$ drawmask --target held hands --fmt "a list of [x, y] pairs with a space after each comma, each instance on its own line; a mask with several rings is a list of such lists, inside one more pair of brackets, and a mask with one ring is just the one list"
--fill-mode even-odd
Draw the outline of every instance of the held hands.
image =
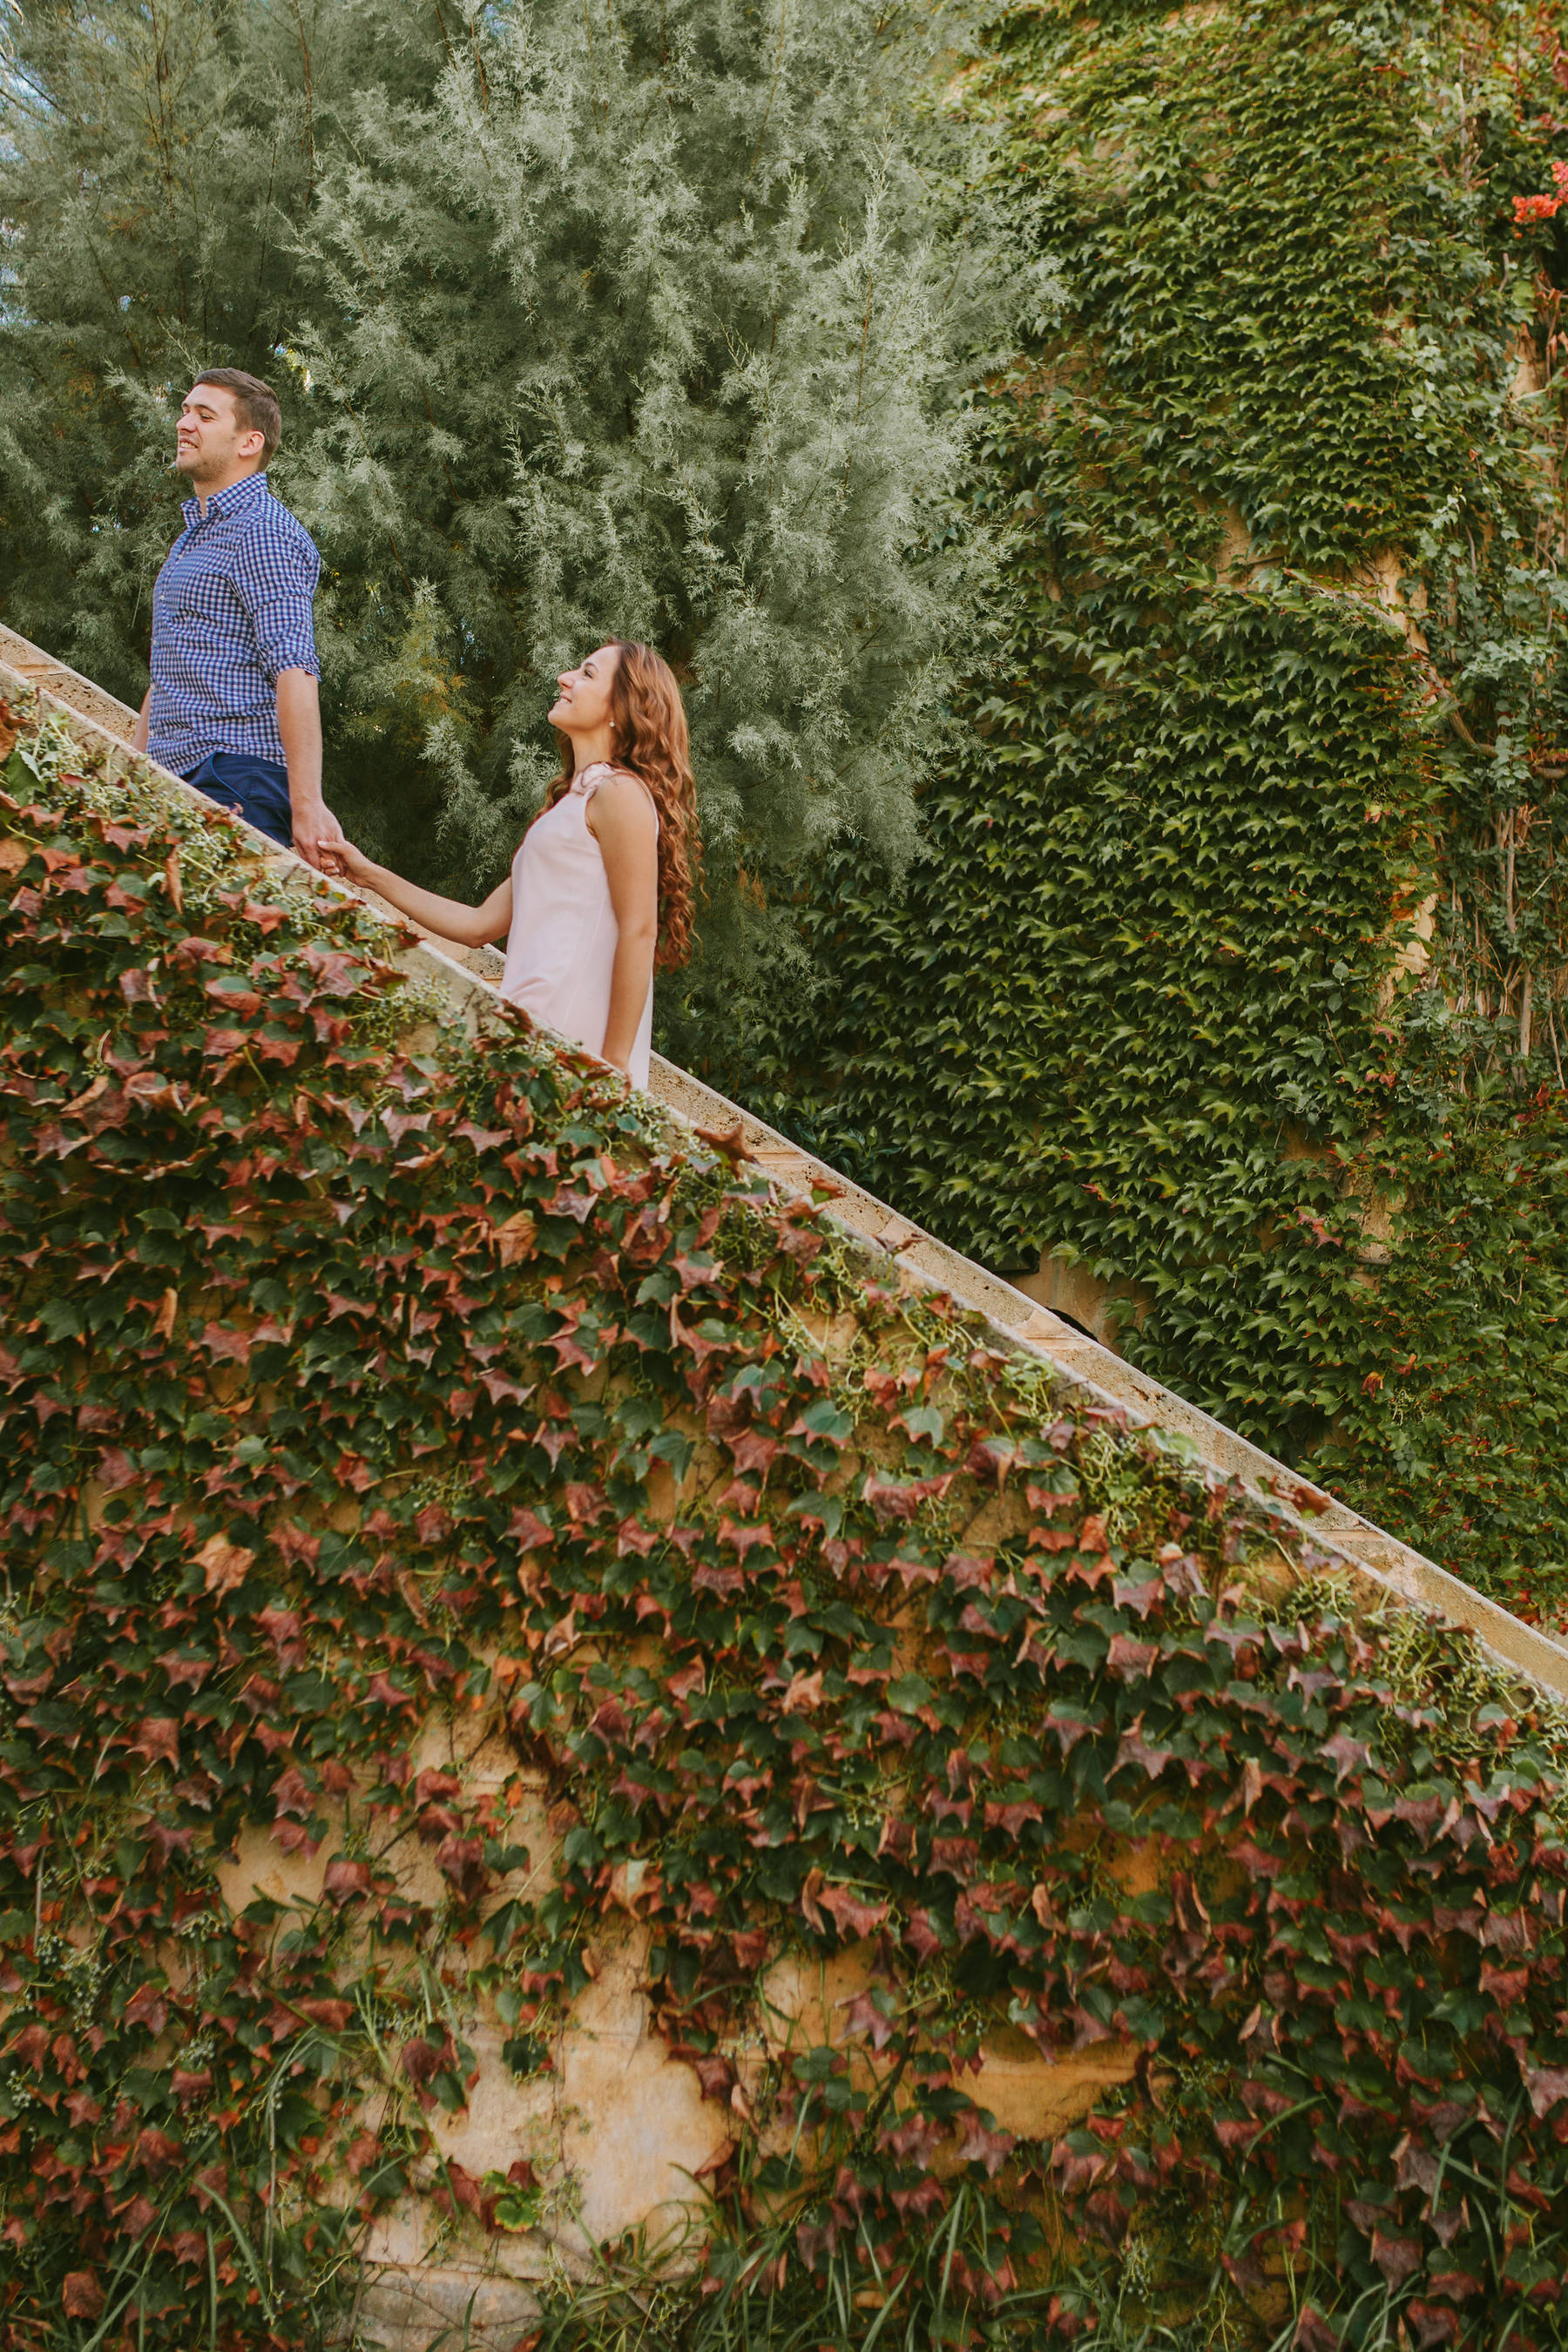
[[314, 868], [329, 872], [337, 870], [326, 861], [345, 845], [341, 823], [320, 798], [304, 803], [297, 803], [292, 807], [292, 834], [294, 849]]
[[374, 864], [354, 845], [342, 836], [340, 829], [337, 840], [322, 845], [321, 856], [321, 870], [333, 877], [363, 884], [371, 878]]

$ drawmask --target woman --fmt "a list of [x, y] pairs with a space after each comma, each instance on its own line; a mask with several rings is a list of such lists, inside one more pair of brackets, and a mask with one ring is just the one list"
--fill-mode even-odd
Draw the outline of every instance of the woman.
[[563, 765], [544, 807], [523, 838], [509, 877], [477, 908], [433, 894], [381, 867], [346, 843], [329, 853], [335, 869], [371, 887], [426, 929], [467, 946], [507, 938], [501, 992], [541, 1023], [614, 1065], [644, 1088], [648, 1082], [653, 970], [684, 962], [690, 950], [698, 833], [687, 724], [679, 688], [668, 665], [647, 646], [614, 640], [559, 678], [560, 694], [548, 716], [562, 740]]

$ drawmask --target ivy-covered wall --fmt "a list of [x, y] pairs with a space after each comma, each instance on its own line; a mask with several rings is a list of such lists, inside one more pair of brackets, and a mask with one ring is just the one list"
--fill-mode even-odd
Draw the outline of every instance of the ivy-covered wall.
[[683, 1055], [960, 1247], [1003, 1270], [1078, 1260], [1121, 1302], [1126, 1354], [1466, 1577], [1549, 1619], [1568, 1607], [1563, 953], [1563, 702], [1559, 294], [1566, 253], [1552, 160], [1568, 157], [1568, 73], [1557, 6], [1229, 0], [1192, 7], [1051, 3], [1005, 16], [965, 102], [998, 111], [1017, 234], [1060, 263], [1068, 302], [1054, 331], [981, 394], [974, 499], [1007, 547], [994, 670], [973, 689], [971, 751], [926, 798], [927, 857], [897, 887], [866, 856], [838, 856], [797, 909], [828, 982], [679, 1036]]
[[[1417, 1615], [1360, 1622], [1305, 1533], [1052, 1378], [695, 1139], [677, 1142], [596, 1064], [553, 1052], [504, 1011], [477, 1034], [412, 989], [377, 924], [301, 874], [268, 873], [223, 819], [116, 774], [23, 709], [0, 719], [0, 1507], [6, 1578], [0, 1649], [0, 2325], [14, 2346], [302, 2347], [351, 2326], [355, 2253], [378, 2212], [414, 2198], [480, 2242], [539, 2231], [571, 2183], [443, 2162], [432, 2121], [466, 2101], [479, 2026], [500, 2027], [520, 2084], [548, 2066], [558, 2023], [634, 1921], [658, 2028], [726, 2118], [702, 2265], [657, 2278], [623, 2249], [592, 2285], [544, 2295], [540, 2345], [1013, 2344], [1135, 2341], [1155, 2319], [1187, 2345], [1556, 2344], [1568, 2216], [1568, 2040], [1561, 2007], [1568, 1858], [1568, 1724]], [[1111, 2043], [1133, 2054], [1082, 2126], [1031, 2138], [975, 2101], [986, 2053], [1037, 2052], [1041, 2074]], [[505, 1778], [482, 1795], [421, 1762], [444, 1712], [484, 1727], [548, 1786], [543, 1837]], [[860, 1990], [782, 2054], [756, 2021], [770, 1970], [849, 1958]], [[322, 1864], [319, 1901], [226, 1903], [225, 1858], [260, 1837]]]

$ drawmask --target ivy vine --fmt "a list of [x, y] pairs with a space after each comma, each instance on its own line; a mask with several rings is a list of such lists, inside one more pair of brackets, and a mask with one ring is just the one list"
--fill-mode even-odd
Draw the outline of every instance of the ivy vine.
[[1018, 239], [1059, 262], [1068, 302], [1051, 334], [980, 394], [973, 499], [1006, 548], [994, 668], [973, 689], [969, 751], [924, 803], [928, 854], [899, 884], [852, 845], [794, 895], [825, 983], [678, 1026], [676, 1046], [773, 1118], [972, 1255], [1016, 1275], [1052, 1255], [1085, 1265], [1111, 1298], [1125, 1354], [1471, 1580], [1548, 1618], [1568, 1606], [1563, 1100], [1562, 400], [1565, 59], [1557, 9], [1268, 0], [1176, 10], [1114, 0], [1006, 15], [965, 95], [1000, 118]]
[[[727, 2118], [704, 2273], [660, 2289], [689, 2340], [827, 2340], [966, 2345], [1071, 2341], [1113, 2312], [1253, 2345], [1552, 2343], [1568, 2231], [1568, 2040], [1561, 2007], [1568, 1858], [1568, 1725], [1484, 1665], [1466, 1639], [1412, 1617], [1359, 1622], [1298, 1521], [1212, 1477], [833, 1232], [812, 1202], [775, 1199], [724, 1139], [677, 1140], [607, 1073], [501, 1013], [478, 1036], [429, 1017], [367, 915], [265, 879], [228, 827], [94, 773], [62, 726], [1, 717], [0, 1501], [7, 1576], [0, 1639], [0, 2322], [14, 2345], [293, 2347], [342, 2335], [364, 2226], [392, 2200], [424, 2200], [460, 2243], [543, 2229], [558, 2181], [468, 2175], [440, 2137], [473, 2085], [479, 2021], [503, 2024], [514, 2068], [547, 2065], [557, 2020], [619, 1940], [635, 1939], [658, 2028]], [[1049, 2062], [1114, 2042], [1135, 2062], [1075, 2128], [1030, 2140], [981, 2105], [975, 2065], [1009, 2033]], [[856, 1954], [863, 1988], [817, 2042], [765, 2049], [757, 2011], [773, 1961]], [[223, 1860], [256, 1834], [323, 1864], [320, 1902], [225, 1901]], [[418, 1757], [433, 1713], [509, 1742], [518, 1773], [487, 1793]], [[549, 1851], [524, 1851], [521, 1773], [549, 1775]], [[592, 2297], [543, 2309], [552, 2344], [596, 2342]], [[430, 1853], [440, 1895], [412, 1892], [401, 1843]]]

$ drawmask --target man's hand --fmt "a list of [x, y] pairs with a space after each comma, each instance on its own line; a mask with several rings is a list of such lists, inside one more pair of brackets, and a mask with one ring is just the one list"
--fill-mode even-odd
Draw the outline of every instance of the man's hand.
[[148, 748], [151, 701], [153, 689], [150, 684], [137, 717], [132, 738], [132, 749], [137, 752], [145, 753]]
[[323, 870], [323, 852], [329, 853], [345, 839], [341, 824], [319, 795], [304, 805], [291, 793], [291, 828], [294, 848], [311, 866]]

